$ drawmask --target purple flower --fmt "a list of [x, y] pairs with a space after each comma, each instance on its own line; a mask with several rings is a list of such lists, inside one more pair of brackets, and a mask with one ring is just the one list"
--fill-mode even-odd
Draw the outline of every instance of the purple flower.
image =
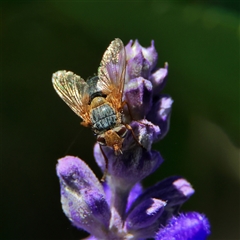
[[178, 240], [186, 240], [184, 239], [193, 240], [203, 240], [207, 238], [207, 237], [210, 233], [210, 226], [208, 221], [206, 217], [202, 214], [200, 214], [195, 212], [191, 212], [189, 213], [184, 214], [180, 214], [177, 216], [173, 216], [168, 223], [166, 227], [162, 228], [160, 228], [156, 235], [156, 240], [167, 240], [171, 239]]
[[[94, 149], [94, 157], [102, 172], [106, 173], [105, 180], [102, 184], [87, 165], [78, 157], [67, 156], [58, 160], [57, 173], [60, 181], [62, 206], [64, 212], [73, 225], [90, 233], [89, 239], [131, 239], [182, 240], [204, 240], [210, 233], [210, 226], [207, 218], [203, 215], [195, 212], [179, 213], [179, 208], [195, 192], [189, 182], [180, 176], [175, 176], [167, 178], [144, 190], [139, 182], [152, 173], [162, 164], [163, 160], [159, 152], [152, 150], [152, 144], [162, 139], [168, 133], [172, 105], [173, 101], [170, 96], [160, 93], [166, 83], [168, 68], [167, 62], [163, 68], [156, 69], [158, 56], [152, 40], [150, 48], [143, 48], [137, 41], [130, 41], [125, 47], [127, 63], [123, 99], [128, 103], [123, 110], [123, 122], [129, 128], [122, 144], [122, 154], [116, 154], [113, 149], [107, 146], [101, 146], [96, 142]], [[106, 158], [108, 163], [106, 168]]]

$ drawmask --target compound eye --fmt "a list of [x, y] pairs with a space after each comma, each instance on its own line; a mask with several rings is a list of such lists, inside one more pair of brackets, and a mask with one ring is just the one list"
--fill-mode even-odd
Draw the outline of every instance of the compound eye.
[[97, 139], [98, 143], [102, 145], [106, 145], [106, 142], [104, 137], [100, 136], [98, 136]]
[[123, 136], [124, 138], [127, 132], [127, 128], [124, 126], [122, 126], [115, 129], [115, 130], [118, 135], [123, 138]]

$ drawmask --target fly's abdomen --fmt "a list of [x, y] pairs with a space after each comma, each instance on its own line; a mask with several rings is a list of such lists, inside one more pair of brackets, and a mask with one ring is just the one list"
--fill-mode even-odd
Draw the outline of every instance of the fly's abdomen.
[[106, 103], [104, 104], [92, 109], [91, 112], [91, 120], [93, 129], [99, 131], [99, 132], [113, 128], [116, 124], [117, 120], [117, 116], [115, 112], [111, 106], [108, 104]]

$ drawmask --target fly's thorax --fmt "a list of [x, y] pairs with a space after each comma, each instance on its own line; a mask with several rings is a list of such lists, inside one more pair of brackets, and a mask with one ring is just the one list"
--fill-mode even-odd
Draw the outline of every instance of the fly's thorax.
[[98, 76], [94, 76], [92, 77], [88, 79], [87, 79], [86, 83], [87, 83], [89, 87], [88, 86], [89, 102], [90, 104], [92, 100], [96, 97], [106, 97], [102, 92], [101, 88], [98, 85], [99, 78]]
[[91, 105], [92, 110], [93, 109], [99, 106], [107, 103], [106, 99], [103, 97], [95, 97], [91, 102], [90, 107]]

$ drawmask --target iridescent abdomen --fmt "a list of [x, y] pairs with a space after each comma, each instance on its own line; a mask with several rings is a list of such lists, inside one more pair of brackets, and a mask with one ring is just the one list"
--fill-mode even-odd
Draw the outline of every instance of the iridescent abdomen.
[[98, 132], [102, 132], [112, 128], [116, 125], [117, 121], [117, 116], [114, 110], [108, 103], [105, 103], [93, 109], [92, 108], [90, 116], [92, 124], [92, 128]]

